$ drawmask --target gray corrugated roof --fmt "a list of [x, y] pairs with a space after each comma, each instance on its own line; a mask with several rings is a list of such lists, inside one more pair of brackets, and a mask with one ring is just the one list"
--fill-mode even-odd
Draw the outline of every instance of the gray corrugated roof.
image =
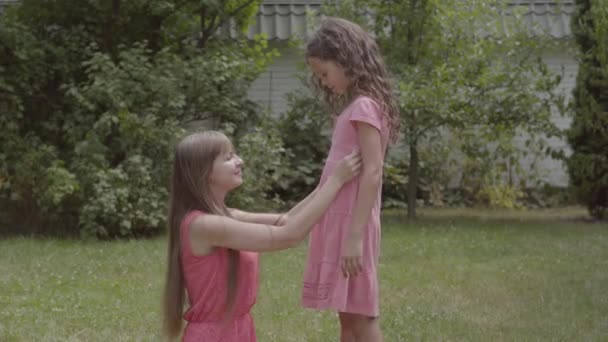
[[[264, 33], [272, 40], [288, 40], [293, 34], [304, 38], [310, 34], [306, 18], [308, 13], [317, 11], [324, 1], [265, 0], [261, 5], [255, 19], [255, 23], [250, 26], [247, 34], [249, 38], [253, 38], [256, 34]], [[570, 38], [572, 34], [570, 27], [570, 18], [575, 9], [574, 1], [570, 0], [555, 1], [541, 0], [509, 0], [509, 10], [514, 9], [523, 12], [524, 19], [532, 32], [540, 35], [547, 34], [556, 39], [563, 39]], [[512, 12], [507, 11], [506, 16], [511, 15]]]
[[570, 19], [575, 9], [574, 1], [550, 1], [546, 0], [526, 1], [522, 0], [516, 1], [510, 1], [511, 8], [520, 8], [525, 11], [523, 15], [528, 26], [533, 33], [540, 35], [547, 34], [556, 39], [566, 39], [572, 37], [572, 32], [570, 26]]
[[258, 13], [255, 19], [255, 23], [250, 26], [247, 34], [249, 38], [253, 38], [257, 34], [264, 33], [272, 40], [286, 40], [293, 36], [307, 37], [309, 35], [307, 21], [307, 13], [318, 11], [323, 2], [321, 1], [300, 1], [296, 2], [280, 1], [265, 1], [261, 5]]
[[2, 13], [3, 7], [4, 7], [11, 4], [11, 3], [15, 3], [19, 1], [17, 0], [0, 0], [0, 13]]
[[9, 5], [9, 4], [18, 2], [20, 0], [0, 0], [0, 8], [4, 6]]

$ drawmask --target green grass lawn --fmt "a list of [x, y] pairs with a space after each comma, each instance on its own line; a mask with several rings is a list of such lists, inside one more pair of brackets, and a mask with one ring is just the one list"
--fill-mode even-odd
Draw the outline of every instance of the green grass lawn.
[[[580, 219], [585, 212], [579, 209], [562, 209], [553, 211], [503, 212], [464, 210], [422, 210], [419, 222], [409, 225], [398, 214], [388, 213], [384, 218], [381, 266], [381, 323], [386, 341], [436, 340], [521, 341], [555, 340], [566, 341], [608, 341], [608, 224], [587, 223]], [[161, 239], [121, 242], [85, 242], [70, 240], [11, 238], [0, 241], [0, 341], [159, 341], [160, 295], [163, 283], [166, 241]], [[301, 278], [306, 248], [302, 247], [261, 257], [261, 287], [254, 313], [259, 341], [336, 341], [338, 334], [337, 317], [332, 313], [320, 313], [302, 309], [299, 304]]]

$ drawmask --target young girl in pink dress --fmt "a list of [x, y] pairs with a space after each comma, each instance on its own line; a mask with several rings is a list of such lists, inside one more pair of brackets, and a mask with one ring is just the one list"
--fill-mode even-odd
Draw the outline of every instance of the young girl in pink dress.
[[256, 300], [258, 284], [258, 262], [256, 252], [280, 250], [295, 246], [304, 238], [329, 205], [341, 187], [357, 174], [361, 164], [361, 158], [356, 151], [341, 160], [325, 184], [316, 191], [315, 201], [299, 204], [286, 214], [255, 214], [227, 208], [224, 202], [226, 195], [241, 184], [243, 161], [237, 156], [229, 139], [221, 133], [209, 131], [193, 134], [183, 139], [176, 148], [173, 165], [170, 201], [168, 264], [164, 300], [164, 332], [171, 341], [182, 333], [182, 319], [186, 320], [187, 324], [183, 333], [182, 341], [229, 342], [256, 342], [254, 326], [250, 311]]
[[[380, 241], [380, 212], [383, 162], [388, 143], [396, 140], [399, 130], [398, 110], [395, 105], [386, 68], [374, 39], [357, 25], [346, 20], [328, 17], [307, 44], [306, 59], [313, 72], [313, 80], [336, 117], [331, 147], [319, 184], [325, 184], [336, 167], [338, 161], [355, 148], [360, 149], [364, 167], [360, 176], [342, 188], [327, 211], [317, 223], [311, 232], [303, 288], [302, 299], [304, 307], [316, 309], [332, 309], [338, 311], [341, 328], [341, 341], [382, 341], [382, 336], [377, 318], [379, 314], [379, 296], [377, 271]], [[306, 200], [317, 199], [317, 193], [313, 193]]]

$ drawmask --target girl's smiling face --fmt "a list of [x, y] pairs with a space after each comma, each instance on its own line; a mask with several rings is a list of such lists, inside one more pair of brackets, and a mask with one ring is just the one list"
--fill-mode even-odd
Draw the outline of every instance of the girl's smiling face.
[[212, 169], [209, 178], [209, 183], [216, 188], [227, 192], [232, 190], [241, 185], [243, 181], [242, 176], [242, 169], [244, 164], [242, 160], [235, 152], [232, 146], [227, 146], [218, 156], [214, 161]]

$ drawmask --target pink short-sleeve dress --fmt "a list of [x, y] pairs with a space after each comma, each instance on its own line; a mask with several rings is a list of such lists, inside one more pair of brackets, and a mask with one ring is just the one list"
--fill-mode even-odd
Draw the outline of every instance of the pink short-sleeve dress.
[[[359, 186], [359, 179], [355, 178], [341, 189], [329, 208], [313, 229], [309, 239], [307, 263], [305, 268], [302, 295], [303, 307], [322, 310], [328, 309], [374, 317], [379, 316], [379, 291], [377, 274], [380, 240], [381, 186], [379, 190], [367, 224], [364, 230], [363, 263], [363, 272], [354, 277], [344, 278], [339, 265], [342, 247], [349, 230]], [[384, 154], [388, 141], [388, 127], [377, 102], [366, 96], [360, 96], [350, 103], [338, 117], [333, 131], [331, 148], [322, 173], [320, 184], [326, 181], [339, 161], [358, 147], [357, 122], [368, 124], [377, 129], [381, 134]]]
[[182, 265], [186, 289], [190, 304], [188, 310], [184, 313], [184, 318], [187, 322], [182, 339], [186, 342], [202, 341], [211, 342], [256, 342], [254, 323], [250, 311], [256, 301], [258, 286], [258, 253], [240, 251], [237, 272], [237, 288], [233, 315], [226, 321], [225, 308], [228, 285], [229, 255], [228, 248], [216, 248], [212, 253], [202, 256], [194, 255], [191, 249], [189, 235], [190, 223], [199, 215], [204, 214], [199, 211], [192, 211], [183, 219], [181, 229], [181, 251]]

